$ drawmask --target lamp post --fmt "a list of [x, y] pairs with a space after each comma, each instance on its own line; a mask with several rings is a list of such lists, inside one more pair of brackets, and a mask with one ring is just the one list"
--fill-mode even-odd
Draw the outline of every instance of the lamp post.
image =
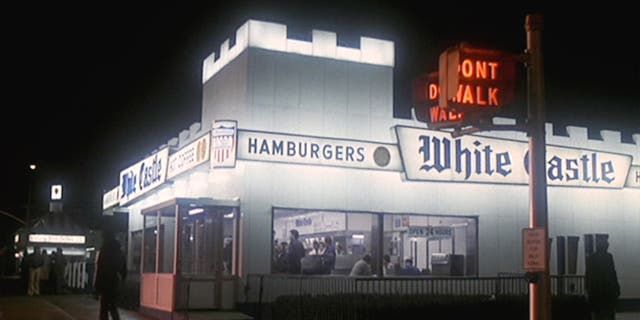
[[30, 227], [31, 204], [32, 200], [33, 176], [37, 167], [35, 164], [29, 164], [28, 185], [28, 194], [26, 211], [26, 215], [25, 224], [26, 234], [25, 247], [27, 247], [29, 243]]

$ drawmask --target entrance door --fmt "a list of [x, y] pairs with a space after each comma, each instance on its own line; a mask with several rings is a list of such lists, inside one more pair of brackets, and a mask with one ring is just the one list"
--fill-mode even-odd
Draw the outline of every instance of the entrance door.
[[223, 235], [221, 229], [222, 225], [221, 220], [221, 215], [211, 208], [204, 209], [199, 208], [196, 214], [188, 214], [183, 217], [181, 237], [182, 249], [180, 263], [182, 275], [216, 275], [223, 268], [222, 261], [222, 247]]
[[141, 306], [171, 312], [188, 309], [217, 309], [232, 306], [235, 286], [226, 283], [234, 284], [237, 267], [237, 262], [231, 260], [237, 256], [237, 244], [231, 246], [238, 233], [238, 210], [237, 202], [200, 199], [175, 199], [148, 209], [143, 210], [144, 220], [142, 263]]

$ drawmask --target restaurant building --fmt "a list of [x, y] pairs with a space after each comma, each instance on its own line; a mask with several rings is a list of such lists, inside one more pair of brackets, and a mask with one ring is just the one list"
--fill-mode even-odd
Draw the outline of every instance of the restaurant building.
[[[289, 231], [296, 228], [305, 247], [330, 236], [339, 250], [334, 275], [348, 274], [354, 263], [366, 253], [371, 254], [373, 273], [380, 273], [382, 256], [389, 255], [394, 263], [410, 257], [425, 276], [494, 276], [499, 273], [523, 273], [522, 230], [529, 226], [528, 139], [525, 133], [513, 131], [486, 132], [454, 138], [449, 132], [429, 130], [422, 121], [393, 118], [394, 42], [361, 36], [359, 48], [338, 46], [336, 33], [313, 30], [311, 41], [288, 39], [286, 25], [250, 20], [238, 29], [233, 40], [222, 43], [218, 54], [212, 54], [203, 63], [202, 119], [151, 152], [147, 158], [123, 165], [118, 186], [103, 196], [105, 211], [129, 211], [128, 268], [141, 274], [141, 307], [148, 310], [174, 311], [183, 308], [230, 308], [240, 298], [243, 279], [249, 274], [277, 272], [273, 267], [274, 243], [288, 242]], [[549, 231], [552, 273], [584, 274], [585, 253], [592, 251], [597, 234], [608, 234], [624, 298], [640, 298], [640, 142], [640, 135], [632, 136], [636, 144], [622, 143], [620, 131], [601, 131], [601, 139], [589, 140], [586, 127], [567, 127], [568, 136], [554, 136], [552, 124], [546, 124]], [[494, 122], [508, 124], [516, 121], [496, 118]]]

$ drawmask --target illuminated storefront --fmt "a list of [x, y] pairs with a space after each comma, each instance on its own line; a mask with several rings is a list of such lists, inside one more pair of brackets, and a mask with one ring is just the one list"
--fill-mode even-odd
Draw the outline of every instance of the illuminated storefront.
[[[289, 240], [289, 230], [296, 229], [307, 248], [329, 236], [339, 250], [334, 275], [347, 274], [355, 261], [367, 252], [373, 256], [373, 271], [380, 270], [382, 255], [390, 255], [394, 262], [411, 256], [424, 275], [493, 276], [501, 272], [522, 273], [521, 230], [529, 225], [527, 136], [519, 132], [490, 132], [453, 138], [450, 133], [428, 130], [423, 122], [393, 118], [393, 68], [395, 59], [394, 42], [362, 37], [359, 49], [338, 46], [335, 33], [313, 30], [311, 43], [287, 38], [287, 26], [250, 20], [236, 31], [234, 47], [227, 41], [222, 44], [219, 56], [212, 55], [204, 61], [202, 120], [119, 174], [120, 185], [105, 195], [105, 209], [126, 208], [129, 213], [128, 269], [142, 272], [141, 306], [156, 310], [173, 311], [180, 308], [229, 308], [242, 295], [236, 283], [249, 274], [280, 272], [274, 268], [274, 244]], [[569, 136], [553, 136], [551, 124], [547, 125], [550, 238], [579, 236], [575, 273], [584, 274], [584, 257], [591, 234], [608, 233], [622, 286], [622, 297], [640, 298], [639, 258], [640, 228], [640, 136], [634, 136], [636, 144], [621, 143], [620, 132], [602, 131], [602, 140], [588, 140], [586, 128], [568, 127]], [[553, 242], [551, 270], [558, 270]], [[508, 119], [495, 119], [504, 123], [513, 123]]]

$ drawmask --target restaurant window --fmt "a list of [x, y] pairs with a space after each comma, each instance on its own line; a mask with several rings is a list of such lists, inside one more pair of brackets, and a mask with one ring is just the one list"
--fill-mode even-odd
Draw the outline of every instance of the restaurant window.
[[395, 266], [396, 275], [403, 275], [405, 271], [405, 259], [410, 258], [413, 265], [418, 268], [422, 275], [447, 276], [474, 276], [478, 274], [477, 217], [469, 217], [440, 216], [422, 215], [395, 214], [386, 214], [384, 218], [383, 254], [388, 254]]
[[181, 258], [181, 268], [182, 274], [213, 274], [215, 270], [214, 268], [215, 256], [213, 238], [215, 232], [214, 217], [213, 213], [202, 211], [204, 212], [191, 211], [196, 212], [183, 217], [182, 243]]
[[[275, 208], [273, 213], [272, 273], [297, 273], [289, 266], [286, 256], [290, 242], [290, 231], [296, 229], [299, 234], [299, 240], [305, 249], [305, 255], [301, 262], [301, 273], [306, 275], [327, 274], [337, 274], [348, 275], [354, 264], [366, 254], [370, 254], [372, 272], [376, 273], [379, 257], [380, 249], [378, 245], [378, 214], [363, 212]], [[335, 262], [327, 263], [325, 255], [330, 243], [335, 249]]]
[[230, 208], [222, 212], [223, 218], [223, 242], [222, 255], [224, 271], [223, 272], [224, 275], [233, 275], [237, 274], [237, 268], [236, 263], [234, 258], [237, 253], [235, 252], [234, 247], [236, 244], [234, 243], [236, 226], [237, 222], [238, 214], [236, 208]]
[[227, 207], [205, 207], [203, 208], [191, 208], [181, 213], [181, 225], [179, 234], [180, 240], [180, 270], [183, 275], [214, 275], [217, 267], [222, 271], [222, 275], [237, 275], [236, 251], [237, 251], [235, 242], [238, 218], [237, 208]]
[[143, 249], [144, 250], [143, 255], [144, 259], [143, 264], [143, 273], [156, 273], [156, 256], [157, 230], [158, 218], [157, 214], [148, 214], [144, 215], [144, 231], [143, 242], [144, 240]]
[[158, 237], [159, 241], [159, 253], [160, 257], [159, 262], [159, 273], [174, 273], [174, 264], [175, 232], [176, 219], [173, 210], [171, 210], [166, 214], [162, 214], [160, 218], [159, 235]]
[[140, 273], [141, 267], [141, 262], [142, 240], [142, 230], [140, 230], [131, 232], [132, 255], [133, 260], [132, 271], [136, 273]]

